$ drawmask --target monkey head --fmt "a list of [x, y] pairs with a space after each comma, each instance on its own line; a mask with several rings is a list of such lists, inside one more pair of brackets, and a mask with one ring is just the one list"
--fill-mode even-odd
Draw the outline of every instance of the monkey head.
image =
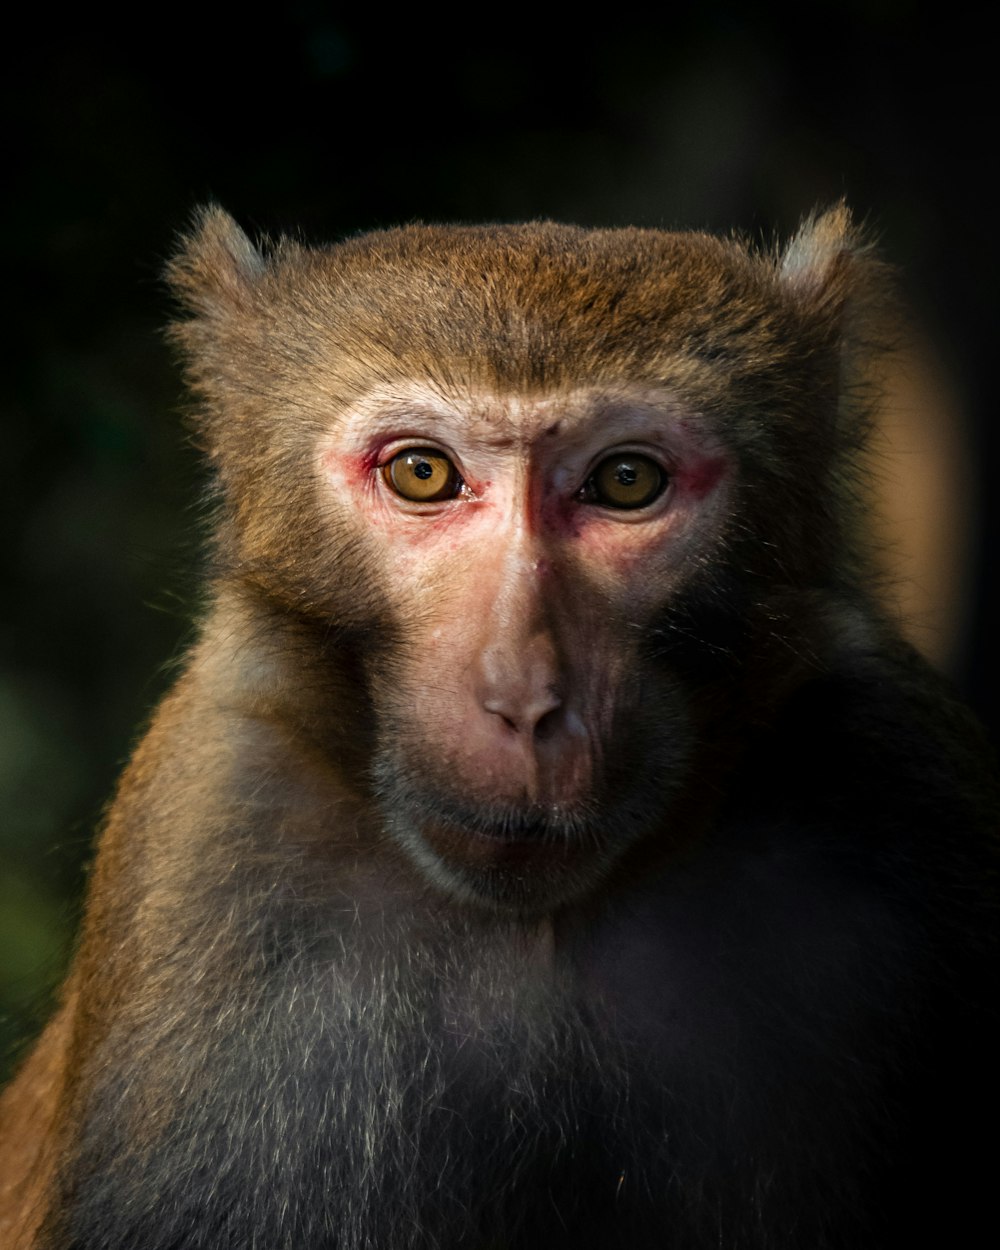
[[356, 724], [339, 729], [368, 743], [356, 781], [374, 795], [382, 826], [435, 882], [468, 899], [524, 911], [551, 909], [612, 873], [638, 847], [673, 848], [678, 814], [711, 803], [704, 762], [767, 717], [767, 709], [813, 663], [842, 549], [840, 470], [858, 430], [841, 382], [854, 308], [869, 268], [842, 208], [809, 223], [782, 256], [756, 253], [737, 241], [643, 230], [589, 231], [549, 224], [468, 228], [412, 227], [368, 235], [322, 250], [286, 242], [259, 251], [220, 209], [206, 210], [169, 274], [190, 316], [175, 327], [200, 404], [197, 429], [219, 480], [218, 583], [305, 629], [313, 674], [327, 665], [354, 683]]

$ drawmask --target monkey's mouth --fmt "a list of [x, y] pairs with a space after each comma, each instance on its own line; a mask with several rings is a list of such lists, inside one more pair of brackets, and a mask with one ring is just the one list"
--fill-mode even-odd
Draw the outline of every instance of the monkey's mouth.
[[534, 913], [547, 910], [580, 891], [600, 876], [616, 852], [614, 827], [594, 795], [585, 802], [558, 804], [478, 802], [410, 776], [384, 759], [378, 779], [386, 827], [432, 881], [471, 900]]
[[463, 813], [465, 819], [456, 819], [457, 813], [421, 813], [421, 818], [410, 826], [403, 840], [431, 879], [475, 902], [537, 914], [549, 910], [584, 890], [602, 874], [612, 848], [578, 812], [556, 809], [491, 809]]
[[521, 813], [514, 812], [486, 818], [481, 816], [459, 821], [438, 818], [423, 821], [421, 830], [425, 839], [438, 853], [498, 866], [528, 861], [553, 862], [578, 856], [583, 852], [579, 822], [569, 820], [558, 815]]
[[490, 820], [478, 819], [459, 824], [439, 819], [424, 820], [408, 844], [433, 880], [477, 903], [535, 914], [547, 911], [576, 894], [591, 880], [602, 858], [578, 836], [568, 836], [564, 822], [527, 815]]
[[468, 836], [506, 844], [569, 845], [579, 842], [583, 822], [568, 812], [558, 808], [540, 810], [491, 812], [485, 815], [479, 814], [456, 821], [447, 822], [458, 827]]

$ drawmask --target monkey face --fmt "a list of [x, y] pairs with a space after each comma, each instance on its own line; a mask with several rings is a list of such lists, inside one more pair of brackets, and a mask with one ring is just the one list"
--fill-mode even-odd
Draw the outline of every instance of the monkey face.
[[276, 697], [366, 791], [358, 806], [418, 862], [427, 877], [466, 898], [537, 912], [584, 893], [635, 845], [669, 847], [693, 788], [704, 753], [714, 741], [747, 730], [746, 706], [759, 725], [787, 687], [791, 670], [818, 652], [813, 589], [830, 585], [840, 543], [830, 504], [836, 471], [840, 305], [817, 280], [827, 259], [795, 254], [781, 276], [772, 260], [750, 261], [743, 247], [704, 236], [635, 231], [589, 233], [548, 224], [460, 229], [418, 227], [368, 236], [319, 252], [285, 243], [265, 260], [222, 214], [209, 215], [203, 235], [172, 276], [196, 315], [174, 331], [188, 353], [190, 381], [203, 402], [199, 435], [217, 470], [221, 505], [216, 549], [223, 572], [281, 640], [305, 621], [312, 680], [331, 689]]
[[698, 572], [701, 555], [721, 542], [730, 467], [704, 428], [666, 395], [649, 390], [592, 388], [547, 397], [446, 393], [425, 385], [404, 384], [365, 395], [318, 445], [319, 510], [339, 533], [349, 526], [381, 591], [383, 625], [394, 645], [373, 650], [367, 667], [379, 738], [372, 770], [390, 831], [432, 876], [469, 897], [522, 908], [551, 907], [599, 877], [628, 844], [662, 821], [690, 750], [691, 729], [683, 689], [654, 644], [664, 608]]

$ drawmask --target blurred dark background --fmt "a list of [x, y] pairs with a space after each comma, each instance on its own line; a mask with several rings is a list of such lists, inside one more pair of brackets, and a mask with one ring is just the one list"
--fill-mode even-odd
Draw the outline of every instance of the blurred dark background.
[[265, 21], [239, 15], [212, 26], [212, 8], [144, 9], [144, 30], [83, 25], [75, 32], [43, 12], [31, 34], [8, 40], [3, 84], [7, 185], [0, 243], [7, 296], [7, 361], [0, 413], [3, 532], [0, 629], [0, 1070], [45, 1012], [71, 943], [94, 826], [142, 721], [165, 687], [197, 602], [201, 470], [182, 433], [178, 371], [160, 333], [170, 311], [158, 274], [194, 204], [216, 197], [252, 232], [298, 231], [315, 241], [411, 219], [468, 220], [550, 217], [592, 224], [739, 229], [768, 241], [793, 229], [804, 212], [842, 197], [876, 230], [884, 256], [899, 267], [916, 328], [914, 345], [894, 381], [876, 458], [890, 518], [883, 547], [900, 589], [896, 610], [995, 731], [998, 722], [997, 599], [992, 570], [999, 514], [989, 486], [999, 457], [992, 384], [997, 265], [988, 226], [995, 68], [985, 32], [906, 0], [755, 10], [743, 3], [663, 7], [637, 25], [611, 15], [600, 28], [572, 13], [547, 27], [541, 12], [478, 8], [467, 30], [417, 11], [391, 19], [382, 8], [293, 2]]

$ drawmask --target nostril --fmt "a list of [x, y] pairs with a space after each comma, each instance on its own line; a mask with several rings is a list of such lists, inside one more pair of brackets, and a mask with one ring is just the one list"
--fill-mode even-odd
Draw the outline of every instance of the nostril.
[[534, 735], [536, 739], [543, 741], [556, 735], [562, 722], [563, 718], [561, 714], [562, 704], [560, 699], [558, 704], [545, 712], [537, 721], [534, 727]]
[[545, 629], [527, 635], [525, 630], [511, 630], [510, 635], [500, 643], [484, 647], [478, 658], [475, 679], [480, 706], [488, 713], [499, 718], [507, 729], [525, 739], [532, 739], [538, 732], [550, 733], [549, 717], [563, 704], [558, 660], [551, 635]]
[[492, 705], [488, 702], [484, 704], [486, 711], [496, 716], [513, 732], [518, 732], [518, 727], [513, 719], [498, 707]]
[[546, 691], [537, 695], [526, 695], [518, 698], [513, 691], [504, 696], [494, 696], [484, 699], [482, 705], [486, 711], [500, 718], [513, 732], [544, 737], [550, 733], [556, 722], [558, 709], [562, 706], [562, 699], [553, 691]]

